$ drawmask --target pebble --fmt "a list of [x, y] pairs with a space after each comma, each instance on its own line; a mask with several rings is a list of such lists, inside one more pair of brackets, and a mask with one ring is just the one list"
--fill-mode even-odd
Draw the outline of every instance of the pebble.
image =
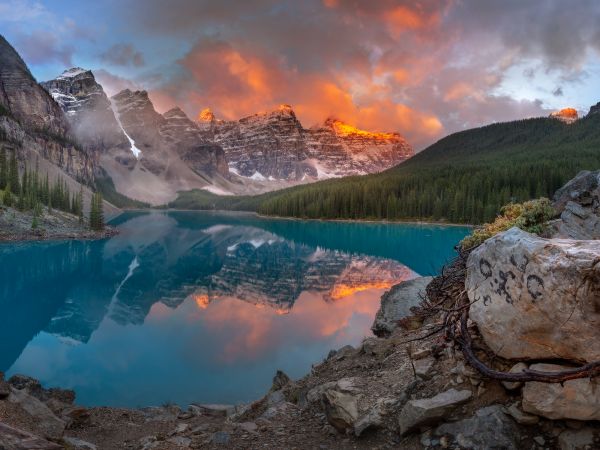
[[537, 436], [533, 438], [534, 441], [541, 446], [543, 446], [544, 445], [546, 441], [545, 440], [542, 436]]

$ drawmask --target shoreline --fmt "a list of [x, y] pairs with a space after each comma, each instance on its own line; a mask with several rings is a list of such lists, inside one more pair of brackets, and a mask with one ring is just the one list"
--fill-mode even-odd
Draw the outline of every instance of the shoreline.
[[131, 212], [150, 212], [154, 211], [159, 212], [207, 212], [223, 214], [241, 214], [252, 215], [262, 219], [284, 220], [295, 221], [318, 222], [323, 222], [358, 223], [367, 223], [393, 225], [434, 225], [452, 227], [474, 228], [478, 226], [473, 224], [465, 224], [445, 222], [411, 220], [357, 219], [336, 219], [314, 218], [305, 218], [281, 216], [273, 216], [265, 215], [252, 211], [223, 210], [219, 209], [193, 209], [171, 208], [149, 208], [147, 209], [124, 209], [122, 213]]
[[10, 243], [30, 242], [79, 240], [86, 241], [106, 239], [118, 235], [120, 230], [112, 226], [108, 227], [104, 230], [99, 232], [90, 230], [80, 233], [69, 233], [51, 234], [37, 233], [13, 234], [0, 234], [0, 245]]

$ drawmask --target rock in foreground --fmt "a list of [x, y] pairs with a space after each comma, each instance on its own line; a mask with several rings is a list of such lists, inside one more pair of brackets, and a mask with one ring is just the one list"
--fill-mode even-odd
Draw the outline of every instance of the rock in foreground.
[[381, 304], [371, 329], [376, 336], [382, 337], [389, 336], [398, 324], [399, 320], [411, 314], [410, 308], [418, 305], [426, 294], [426, 287], [434, 277], [420, 277], [414, 279], [402, 282], [392, 287], [392, 289], [384, 294], [381, 300]]
[[[591, 379], [584, 378], [567, 381], [563, 384], [555, 383], [551, 384], [547, 383], [531, 382], [526, 383], [523, 392], [523, 409], [527, 412], [553, 419], [572, 419], [585, 421], [592, 420], [600, 420], [600, 381], [596, 378]], [[531, 370], [551, 372], [565, 370], [569, 367], [552, 364], [533, 364]]]
[[600, 360], [600, 346], [590, 344], [599, 342], [600, 335], [600, 241], [581, 241], [561, 239], [544, 239], [525, 232], [516, 227], [491, 238], [472, 252], [468, 259], [466, 285], [469, 300], [473, 303], [470, 308], [470, 317], [477, 325], [487, 345], [501, 357], [522, 359], [545, 358], [560, 358], [569, 360], [590, 362]]
[[437, 422], [444, 418], [458, 406], [466, 402], [471, 398], [472, 394], [471, 390], [464, 390], [458, 391], [454, 389], [450, 389], [433, 397], [419, 400], [411, 400], [406, 404], [400, 413], [399, 419], [400, 433], [405, 434], [410, 432], [419, 427]]

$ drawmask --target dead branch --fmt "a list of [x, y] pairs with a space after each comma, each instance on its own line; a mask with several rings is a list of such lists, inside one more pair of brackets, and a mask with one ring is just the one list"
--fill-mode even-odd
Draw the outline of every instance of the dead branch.
[[527, 369], [519, 373], [504, 372], [493, 369], [480, 360], [474, 352], [472, 338], [468, 329], [468, 322], [469, 308], [471, 304], [465, 291], [466, 263], [470, 251], [463, 251], [459, 249], [459, 254], [456, 259], [442, 269], [441, 274], [435, 278], [427, 287], [427, 296], [422, 301], [416, 313], [424, 319], [443, 314], [442, 325], [424, 336], [412, 339], [406, 342], [425, 339], [439, 332], [444, 332], [445, 337], [460, 347], [467, 362], [485, 377], [501, 381], [518, 382], [526, 382], [533, 381], [549, 383], [563, 383], [569, 380], [594, 377], [600, 375], [600, 361], [590, 363], [582, 366], [555, 372], [546, 372]]

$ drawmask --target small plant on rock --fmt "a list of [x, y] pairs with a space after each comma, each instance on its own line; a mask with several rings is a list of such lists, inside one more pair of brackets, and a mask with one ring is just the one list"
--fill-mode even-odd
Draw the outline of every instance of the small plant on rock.
[[463, 250], [467, 250], [476, 247], [492, 236], [507, 230], [515, 226], [525, 231], [536, 234], [543, 234], [546, 230], [547, 226], [547, 222], [555, 216], [555, 212], [550, 201], [546, 197], [521, 203], [512, 203], [507, 205], [502, 208], [501, 213], [492, 223], [488, 223], [474, 230], [473, 233], [462, 240], [460, 245]]

